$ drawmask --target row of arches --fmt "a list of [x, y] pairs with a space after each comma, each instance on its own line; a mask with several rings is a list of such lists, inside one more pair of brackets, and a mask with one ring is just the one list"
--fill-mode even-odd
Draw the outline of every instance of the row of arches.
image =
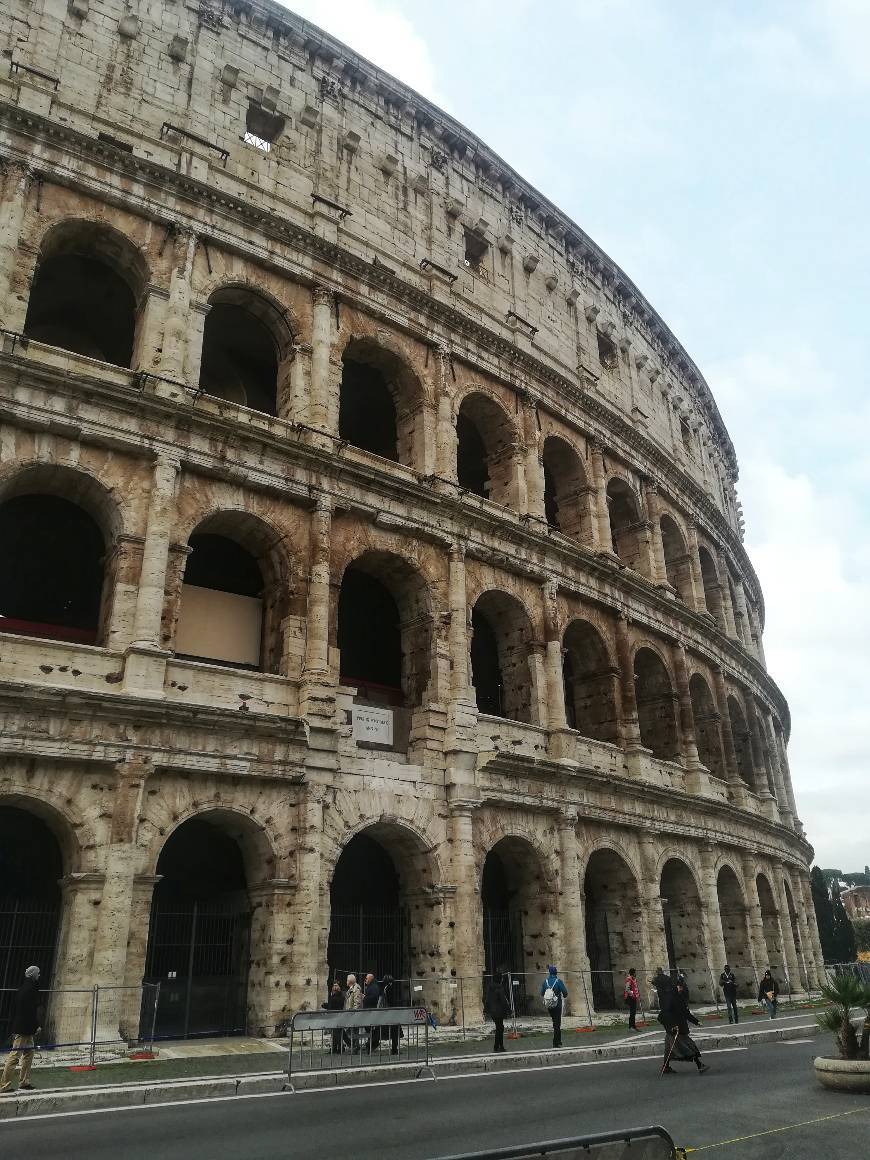
[[[213, 811], [184, 820], [167, 836], [158, 858], [144, 946], [143, 979], [161, 984], [157, 1031], [163, 1037], [244, 1033], [251, 1021], [248, 987], [251, 962], [263, 954], [262, 933], [255, 920], [259, 883], [266, 872], [254, 831], [229, 814]], [[325, 953], [327, 978], [367, 971], [395, 976], [410, 1002], [409, 981], [431, 972], [420, 915], [431, 908], [431, 895], [442, 871], [419, 838], [397, 823], [379, 822], [362, 829], [345, 843], [331, 872]], [[770, 966], [781, 981], [788, 970], [783, 924], [787, 922], [799, 964], [804, 956], [800, 923], [787, 877], [782, 882], [785, 910], [780, 913], [771, 879], [759, 872], [749, 886], [727, 861], [716, 875], [717, 914], [706, 913], [697, 875], [688, 862], [675, 855], [664, 859], [656, 884], [668, 967], [685, 973], [696, 995], [709, 995], [711, 967], [721, 970], [704, 941], [712, 923], [720, 923], [725, 957], [737, 970], [745, 995], [755, 994], [755, 969]], [[483, 975], [509, 970], [521, 977], [517, 1005], [526, 1001], [525, 978], [557, 955], [564, 956], [558, 888], [546, 859], [528, 838], [513, 835], [499, 838], [482, 856], [475, 892], [477, 913], [466, 917], [480, 933], [479, 961]], [[53, 976], [61, 922], [63, 858], [59, 843], [47, 824], [19, 806], [0, 805], [0, 869], [4, 886], [0, 901], [0, 997], [31, 962], [39, 963], [47, 986]], [[600, 1011], [620, 1005], [618, 985], [631, 966], [651, 973], [661, 963], [649, 961], [652, 948], [644, 902], [650, 890], [618, 847], [604, 844], [589, 854], [580, 881], [585, 908], [585, 951], [594, 1006]], [[562, 962], [578, 989], [585, 964]], [[753, 946], [752, 911], [759, 913], [761, 926]], [[309, 963], [302, 973], [323, 974], [319, 964]], [[0, 1023], [10, 1014], [0, 1006]]]
[[[24, 323], [25, 336], [123, 367], [133, 366], [149, 279], [143, 255], [124, 235], [107, 226], [85, 221], [64, 221], [50, 230], [43, 240]], [[298, 356], [296, 325], [284, 307], [262, 290], [232, 282], [210, 292], [197, 362], [199, 391], [269, 415], [286, 414], [294, 393], [292, 363]], [[337, 431], [340, 441], [422, 472], [426, 434], [420, 417], [427, 393], [419, 377], [404, 359], [370, 336], [349, 336], [341, 353]], [[649, 555], [649, 515], [633, 486], [622, 475], [590, 480], [589, 459], [564, 437], [548, 433], [540, 446], [541, 515], [550, 527], [587, 546], [612, 550], [625, 564], [654, 579], [655, 564]], [[516, 508], [523, 432], [507, 409], [491, 395], [472, 387], [458, 402], [452, 429], [455, 451], [452, 471], [461, 490]], [[702, 545], [696, 569], [676, 516], [666, 513], [656, 519], [664, 557], [664, 581], [692, 608], [703, 607], [748, 647], [759, 636], [739, 580]], [[609, 529], [608, 543], [598, 543], [593, 492], [603, 486]], [[694, 595], [694, 571], [704, 591]], [[733, 611], [730, 624], [724, 588]], [[183, 325], [178, 319], [169, 319], [169, 327]]]

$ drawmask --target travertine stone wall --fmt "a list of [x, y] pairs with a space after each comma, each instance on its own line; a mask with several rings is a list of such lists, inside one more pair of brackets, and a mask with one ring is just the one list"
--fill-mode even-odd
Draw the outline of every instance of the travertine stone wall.
[[[735, 452], [702, 375], [641, 293], [585, 233], [456, 121], [275, 3], [166, 0], [12, 0], [0, 15], [0, 37], [11, 68], [0, 80], [0, 505], [18, 494], [62, 495], [88, 511], [107, 543], [96, 644], [0, 632], [0, 803], [36, 813], [59, 842], [65, 871], [54, 979], [60, 985], [139, 983], [145, 969], [152, 898], [166, 839], [192, 818], [227, 832], [242, 850], [250, 916], [246, 1026], [271, 1035], [295, 1008], [319, 1004], [325, 986], [332, 877], [341, 851], [360, 833], [384, 846], [398, 871], [412, 979], [447, 1019], [456, 1013], [455, 979], [484, 971], [481, 877], [488, 853], [503, 851], [522, 921], [519, 967], [538, 973], [553, 959], [590, 983], [589, 929], [607, 918], [611, 968], [653, 969], [675, 952], [700, 991], [739, 952], [745, 973], [772, 963], [797, 986], [816, 985], [823, 967], [806, 877], [812, 853], [798, 818], [787, 764], [788, 707], [763, 663], [763, 594], [742, 545]], [[193, 534], [229, 535], [258, 561], [264, 580], [264, 633], [260, 672], [189, 660], [175, 653], [180, 594]], [[23, 334], [39, 266], [61, 251], [86, 255], [115, 271], [130, 289], [135, 310], [132, 365], [122, 368]], [[402, 628], [402, 704], [394, 707], [394, 744], [367, 745], [353, 734], [361, 693], [340, 681], [337, 617], [342, 578], [351, 565], [375, 575], [393, 594]], [[268, 330], [277, 352], [274, 416], [198, 390], [208, 311], [228, 298], [245, 303]], [[396, 405], [397, 463], [338, 438], [343, 357], [348, 352], [382, 368]], [[477, 712], [469, 647], [474, 606], [495, 627], [505, 679], [505, 718]], [[487, 499], [457, 486], [457, 427], [461, 413], [477, 424], [490, 463]], [[247, 118], [274, 136], [268, 153], [244, 140]], [[569, 654], [574, 702], [566, 708], [563, 663]], [[746, 734], [735, 737], [728, 703], [739, 705]], [[466, 987], [466, 1017], [477, 1013], [480, 989]], [[643, 684], [653, 655], [658, 685]]]

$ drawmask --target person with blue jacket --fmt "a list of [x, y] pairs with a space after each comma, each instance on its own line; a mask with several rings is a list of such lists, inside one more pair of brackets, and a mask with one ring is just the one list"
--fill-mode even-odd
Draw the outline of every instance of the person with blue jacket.
[[568, 997], [568, 993], [564, 983], [558, 976], [556, 965], [549, 965], [548, 974], [541, 986], [540, 993], [553, 1024], [553, 1047], [558, 1048], [562, 1046], [561, 1035], [561, 1022], [564, 1004]]

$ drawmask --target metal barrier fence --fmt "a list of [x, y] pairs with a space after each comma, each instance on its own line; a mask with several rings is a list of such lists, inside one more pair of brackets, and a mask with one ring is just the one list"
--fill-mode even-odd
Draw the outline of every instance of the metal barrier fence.
[[674, 1160], [678, 1153], [671, 1135], [661, 1126], [641, 1127], [542, 1142], [529, 1145], [516, 1145], [480, 1152], [457, 1154], [439, 1160], [531, 1160], [543, 1156], [553, 1156], [563, 1160], [585, 1160], [596, 1155], [604, 1155], [609, 1160]]
[[290, 1022], [288, 1054], [288, 1079], [291, 1091], [293, 1075], [302, 1072], [346, 1070], [383, 1066], [410, 1065], [417, 1069], [418, 1076], [429, 1067], [429, 1038], [430, 1014], [424, 1007], [371, 1009], [354, 1011], [323, 1011], [297, 1012]]
[[[79, 989], [52, 989], [40, 991], [41, 1027], [36, 1043], [38, 1065], [78, 1065], [91, 1066], [125, 1057], [131, 1049], [152, 1050], [160, 983], [135, 986], [95, 986]], [[0, 1047], [10, 1047], [12, 1037], [11, 1014], [16, 988], [5, 988], [0, 991], [0, 1006], [9, 1013], [4, 1025]]]
[[858, 961], [849, 963], [842, 963], [826, 964], [825, 969], [829, 982], [833, 982], [836, 978], [847, 974], [851, 975], [866, 985], [870, 985], [870, 962]]

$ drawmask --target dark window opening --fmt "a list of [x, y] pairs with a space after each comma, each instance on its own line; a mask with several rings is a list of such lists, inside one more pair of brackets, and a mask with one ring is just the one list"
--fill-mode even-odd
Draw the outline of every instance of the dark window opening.
[[494, 716], [504, 716], [504, 691], [497, 637], [485, 614], [475, 607], [472, 611], [472, 637], [470, 650], [471, 656], [472, 680], [476, 693], [476, 701], [478, 709], [481, 713]]
[[394, 399], [383, 372], [376, 367], [346, 356], [343, 360], [339, 414], [339, 437], [351, 444], [392, 461], [398, 461], [397, 421]]
[[263, 605], [264, 579], [258, 562], [246, 549], [228, 537], [209, 533], [196, 533], [190, 537], [191, 552], [187, 559], [176, 633], [176, 649], [179, 656], [198, 661], [251, 669], [260, 669], [263, 650]]
[[469, 266], [477, 269], [486, 256], [489, 246], [485, 238], [473, 231], [465, 231], [465, 260]]
[[246, 120], [245, 141], [267, 153], [271, 150], [271, 146], [277, 142], [283, 132], [285, 125], [285, 118], [279, 114], [271, 112], [256, 102], [251, 101], [246, 112]]
[[393, 703], [402, 702], [402, 644], [399, 612], [391, 593], [378, 579], [357, 568], [350, 567], [345, 570], [338, 601], [337, 643], [341, 654], [341, 681], [345, 684], [360, 687], [361, 694], [373, 693], [392, 694]]
[[678, 736], [674, 695], [668, 671], [659, 656], [649, 648], [641, 648], [636, 654], [634, 664], [634, 676], [639, 725], [642, 745], [651, 750], [654, 756], [666, 760], [676, 760], [679, 755]]
[[486, 446], [474, 421], [460, 411], [457, 422], [457, 474], [459, 486], [465, 490], [484, 498], [488, 497], [490, 481]]
[[247, 1028], [247, 982], [250, 934], [250, 910], [243, 857], [236, 841], [212, 824], [197, 818], [186, 822], [169, 836], [157, 862], [158, 881], [154, 890], [146, 956], [145, 981], [161, 983], [155, 1030], [160, 1038], [173, 1038], [244, 1033]]
[[213, 303], [205, 320], [199, 386], [206, 394], [270, 415], [275, 415], [278, 371], [278, 354], [273, 336], [269, 329], [253, 312], [234, 302], [218, 301]]
[[609, 370], [616, 369], [618, 362], [618, 354], [616, 345], [609, 337], [600, 331], [597, 331], [597, 343], [599, 360], [604, 367]]
[[187, 560], [184, 579], [185, 583], [208, 589], [251, 597], [259, 597], [263, 589], [263, 579], [258, 563], [248, 551], [236, 542], [224, 536], [207, 533], [199, 533], [191, 536], [189, 542], [191, 552]]
[[89, 515], [74, 503], [52, 495], [23, 495], [9, 499], [0, 506], [0, 543], [4, 545], [3, 562], [0, 566], [0, 630], [94, 645], [97, 639], [103, 590], [103, 560], [105, 545], [101, 531]]
[[592, 625], [581, 621], [576, 621], [568, 626], [564, 638], [563, 678], [565, 693], [566, 720], [569, 726], [588, 738], [614, 744], [618, 739], [618, 730], [615, 691], [615, 675], [610, 663], [606, 647], [600, 635]]
[[545, 459], [543, 463], [545, 515], [548, 525], [560, 531], [559, 514], [556, 486], [551, 469]]
[[545, 438], [542, 454], [545, 514], [548, 524], [568, 536], [582, 541], [586, 539], [587, 525], [587, 513], [583, 493], [585, 486], [585, 476], [580, 459], [575, 449], [563, 439], [552, 435]]
[[[353, 837], [338, 858], [330, 889], [330, 925], [327, 958], [330, 982], [337, 979], [344, 986], [348, 973], [354, 973], [362, 985], [365, 973], [371, 971], [379, 980], [388, 973], [398, 980], [407, 979], [409, 963], [407, 917], [402, 906], [400, 879], [390, 854], [378, 841], [363, 833]], [[401, 984], [397, 984], [393, 998], [395, 1003]]]
[[682, 419], [680, 421], [680, 426], [681, 438], [684, 449], [687, 453], [691, 454], [692, 450], [692, 433], [691, 429], [686, 421]]
[[570, 652], [566, 650], [563, 661], [563, 690], [567, 725], [571, 729], [577, 729], [577, 714], [574, 693], [575, 674], [573, 660]]
[[24, 328], [26, 337], [87, 357], [129, 368], [133, 357], [136, 305], [132, 289], [122, 277], [102, 261], [75, 253], [62, 253], [40, 260], [32, 286]]

